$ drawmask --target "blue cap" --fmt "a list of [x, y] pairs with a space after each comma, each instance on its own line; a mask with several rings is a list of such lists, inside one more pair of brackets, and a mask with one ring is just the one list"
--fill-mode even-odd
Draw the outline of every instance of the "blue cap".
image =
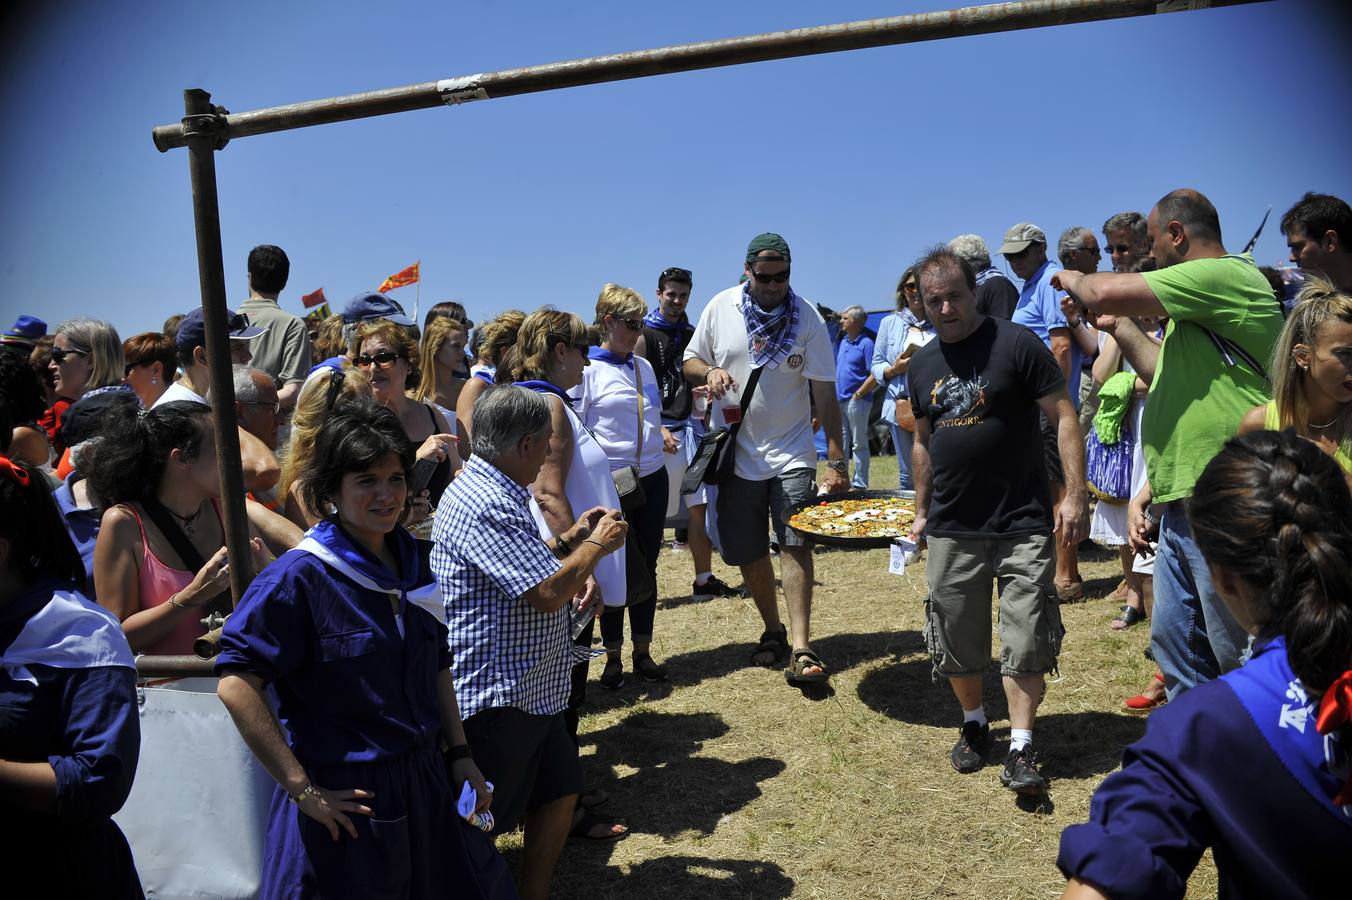
[[12, 343], [33, 344], [47, 334], [47, 323], [35, 317], [20, 314], [13, 326], [3, 332], [3, 343]]
[[345, 323], [349, 324], [376, 319], [385, 319], [402, 326], [413, 326], [414, 322], [406, 315], [402, 306], [386, 294], [375, 292], [365, 292], [357, 295], [347, 302], [342, 314]]
[[[205, 346], [204, 310], [199, 306], [187, 314], [180, 323], [176, 338], [177, 349], [182, 353], [191, 354], [195, 347]], [[229, 337], [233, 339], [253, 339], [266, 332], [265, 328], [250, 325], [247, 315], [237, 313], [226, 308], [226, 315], [230, 328]]]

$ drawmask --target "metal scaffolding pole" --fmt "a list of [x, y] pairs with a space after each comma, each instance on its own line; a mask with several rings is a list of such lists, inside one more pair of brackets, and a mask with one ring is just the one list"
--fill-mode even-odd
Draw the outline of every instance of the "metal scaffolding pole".
[[[1265, 0], [1028, 0], [805, 28], [616, 54], [460, 77], [267, 108], [225, 116], [225, 132], [230, 139], [427, 108], [623, 80], [748, 63], [964, 36], [1270, 1]], [[163, 152], [185, 144], [182, 124], [154, 127], [152, 135], [156, 147]]]

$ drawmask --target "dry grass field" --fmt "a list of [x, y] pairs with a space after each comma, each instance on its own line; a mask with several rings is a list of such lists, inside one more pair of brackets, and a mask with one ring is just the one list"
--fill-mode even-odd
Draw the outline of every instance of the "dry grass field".
[[[1042, 804], [1026, 805], [998, 783], [998, 765], [962, 777], [947, 762], [962, 716], [946, 684], [933, 684], [921, 637], [925, 581], [922, 563], [900, 577], [887, 574], [887, 550], [848, 552], [817, 548], [812, 644], [833, 671], [829, 689], [814, 693], [787, 686], [780, 672], [747, 664], [762, 625], [749, 598], [692, 603], [690, 556], [664, 552], [659, 565], [660, 596], [653, 653], [672, 675], [668, 683], [652, 685], [630, 678], [614, 693], [599, 686], [600, 661], [594, 662], [582, 730], [583, 761], [590, 783], [612, 795], [598, 812], [627, 817], [633, 834], [617, 844], [570, 840], [555, 872], [554, 895], [561, 898], [1057, 898], [1064, 883], [1054, 863], [1062, 828], [1085, 819], [1092, 791], [1119, 763], [1121, 749], [1144, 732], [1145, 719], [1122, 711], [1121, 701], [1144, 685], [1154, 669], [1141, 652], [1149, 640], [1145, 623], [1121, 634], [1108, 629], [1117, 609], [1104, 598], [1119, 581], [1116, 557], [1105, 552], [1081, 554], [1087, 601], [1062, 608], [1067, 632], [1058, 676], [1051, 677], [1034, 734], [1051, 790]], [[1010, 728], [996, 668], [991, 669], [985, 699], [1000, 757]], [[1215, 872], [1208, 857], [1192, 879], [1190, 897], [1215, 896]], [[895, 485], [895, 462], [884, 456], [873, 461], [872, 482], [877, 488]], [[514, 867], [518, 861], [520, 832], [500, 842]], [[715, 572], [735, 586], [740, 576], [715, 561]]]

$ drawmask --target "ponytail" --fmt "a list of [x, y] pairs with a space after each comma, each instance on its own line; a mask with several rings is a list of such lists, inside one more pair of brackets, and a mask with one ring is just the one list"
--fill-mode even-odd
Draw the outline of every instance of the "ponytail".
[[1201, 473], [1188, 507], [1195, 540], [1208, 562], [1260, 588], [1254, 610], [1263, 637], [1285, 635], [1289, 662], [1310, 696], [1319, 696], [1352, 665], [1352, 494], [1340, 468], [1323, 450], [1291, 431], [1259, 432], [1231, 439]]
[[194, 401], [173, 401], [142, 412], [124, 411], [119, 415], [108, 414], [102, 421], [102, 439], [98, 442], [88, 463], [87, 476], [92, 493], [105, 508], [129, 501], [138, 501], [152, 495], [158, 486], [172, 451], [179, 448], [186, 460], [195, 459], [200, 451], [211, 407]]

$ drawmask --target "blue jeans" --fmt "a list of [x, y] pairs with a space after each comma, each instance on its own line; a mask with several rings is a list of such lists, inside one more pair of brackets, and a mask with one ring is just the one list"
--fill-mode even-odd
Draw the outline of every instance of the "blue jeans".
[[914, 490], [914, 483], [911, 468], [911, 456], [914, 440], [914, 433], [900, 427], [894, 423], [889, 423], [898, 469], [898, 490]]
[[1160, 525], [1159, 545], [1154, 574], [1155, 599], [1151, 627], [1153, 652], [1165, 680], [1166, 690], [1171, 701], [1183, 692], [1239, 667], [1249, 645], [1249, 636], [1237, 623], [1213, 587], [1206, 563], [1192, 536], [1183, 503], [1175, 502], [1167, 506]]
[[843, 432], [845, 458], [854, 460], [854, 474], [850, 485], [856, 489], [867, 489], [869, 485], [869, 417], [872, 405], [870, 397], [863, 399], [849, 399], [845, 402], [843, 410], [845, 417]]

